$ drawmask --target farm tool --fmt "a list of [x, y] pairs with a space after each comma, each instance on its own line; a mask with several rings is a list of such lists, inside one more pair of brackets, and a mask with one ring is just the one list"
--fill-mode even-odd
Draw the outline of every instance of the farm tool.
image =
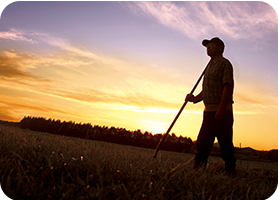
[[[157, 146], [154, 154], [153, 156], [155, 159], [161, 146], [162, 145], [169, 134], [172, 128], [176, 122], [186, 105], [187, 105], [188, 101], [186, 99], [185, 101], [177, 114], [167, 131], [163, 136]], [[198, 85], [202, 78], [206, 70], [210, 63], [211, 62], [209, 62], [203, 71], [193, 88], [190, 93], [191, 94], [193, 94]], [[196, 103], [198, 102], [193, 102]]]

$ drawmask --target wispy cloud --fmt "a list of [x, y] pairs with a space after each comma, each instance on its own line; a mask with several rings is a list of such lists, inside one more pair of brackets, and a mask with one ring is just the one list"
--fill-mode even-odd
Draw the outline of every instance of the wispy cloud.
[[180, 106], [172, 102], [168, 102], [167, 100], [163, 100], [153, 97], [148, 94], [143, 94], [137, 91], [134, 92], [128, 91], [124, 93], [115, 93], [107, 92], [95, 89], [89, 89], [79, 88], [79, 90], [70, 90], [63, 88], [52, 88], [50, 91], [46, 88], [38, 88], [38, 91], [49, 95], [49, 94], [60, 97], [79, 101], [89, 103], [99, 103], [109, 105], [107, 104], [114, 105], [121, 105], [131, 107], [135, 107], [139, 109], [148, 108], [169, 108], [174, 109]]
[[278, 27], [277, 15], [273, 8], [267, 4], [262, 2], [135, 2], [128, 4], [132, 11], [140, 15], [145, 15], [153, 17], [165, 26], [178, 31], [193, 39], [198, 39], [201, 37], [208, 37], [208, 35], [223, 34], [235, 39], [247, 39], [260, 38], [269, 33], [277, 33]]
[[83, 50], [72, 45], [71, 45], [69, 41], [63, 38], [58, 36], [54, 36], [48, 33], [29, 30], [25, 30], [13, 28], [9, 31], [4, 32], [0, 32], [0, 39], [19, 41], [24, 41], [33, 44], [47, 44], [51, 46], [56, 47], [64, 51], [66, 51], [85, 57], [93, 59], [96, 61], [99, 61], [103, 63], [110, 64], [120, 63], [120, 60], [114, 59], [110, 57], [110, 58], [103, 56], [98, 55], [86, 50]]
[[34, 74], [30, 72], [29, 68], [35, 68], [37, 63], [40, 62], [40, 58], [36, 57], [34, 54], [22, 53], [16, 52], [15, 50], [12, 50], [8, 51], [4, 51], [0, 52], [0, 74], [1, 78], [0, 79], [6, 79], [4, 80], [10, 79], [11, 82], [21, 81], [25, 80], [26, 81], [34, 81], [34, 80], [38, 81], [47, 82], [48, 80]]
[[[150, 111], [149, 108], [162, 108], [174, 110], [178, 109], [182, 100], [181, 94], [186, 92], [185, 85], [179, 83], [176, 78], [170, 76], [172, 74], [158, 67], [144, 66], [133, 64], [117, 59], [97, 54], [88, 50], [83, 50], [72, 45], [67, 40], [44, 33], [25, 31], [18, 31], [14, 29], [15, 32], [19, 32], [23, 35], [31, 35], [36, 36], [36, 41], [43, 42], [56, 47], [61, 50], [59, 55], [41, 55], [19, 52], [13, 50], [0, 52], [0, 83], [9, 87], [14, 87], [20, 89], [26, 89], [52, 96], [89, 103], [133, 106], [139, 111], [146, 110]], [[250, 105], [254, 105], [251, 109], [261, 104], [265, 104], [265, 102], [248, 98], [246, 95], [237, 95], [237, 99], [241, 102], [246, 102]], [[51, 78], [44, 75], [51, 73]], [[198, 111], [203, 108], [198, 107]], [[166, 78], [169, 81], [165, 82]]]
[[78, 48], [73, 45], [67, 40], [63, 38], [58, 36], [54, 36], [48, 33], [36, 32], [35, 31], [33, 32], [25, 31], [25, 34], [30, 35], [34, 37], [36, 37], [36, 39], [42, 43], [45, 43], [52, 46], [57, 47], [62, 50], [65, 51], [73, 53], [80, 56], [89, 58], [95, 61], [100, 62], [106, 64], [114, 64], [112, 65], [118, 64], [122, 64], [123, 62], [121, 61], [110, 57], [102, 56], [92, 52], [85, 49]]
[[24, 32], [18, 31], [17, 31], [13, 29], [14, 30], [4, 32], [0, 32], [0, 39], [4, 39], [16, 41], [20, 41], [27, 42], [33, 44], [38, 44], [38, 41], [34, 40], [30, 38], [26, 38], [28, 37], [24, 36]]
[[235, 106], [235, 113], [240, 114], [259, 114], [268, 112], [271, 110], [277, 110], [278, 106], [278, 98], [272, 94], [269, 93], [265, 91], [264, 92], [254, 91], [253, 91], [252, 87], [245, 87], [245, 90], [236, 91], [234, 95], [234, 99], [235, 103], [234, 108]]
[[[37, 104], [33, 104], [23, 99], [21, 99], [21, 102], [16, 100], [15, 98], [10, 98], [6, 96], [1, 96], [0, 105], [1, 106], [0, 113], [0, 119], [10, 121], [17, 121], [21, 120], [19, 117], [21, 112], [26, 113], [48, 113], [46, 114], [52, 113], [56, 113], [68, 115], [71, 114], [68, 110], [66, 111], [65, 111], [61, 109], [56, 109], [50, 106], [45, 106]], [[73, 114], [76, 115], [76, 114], [77, 113]]]
[[[44, 38], [44, 42], [50, 45], [57, 47], [62, 50], [60, 55], [41, 55], [19, 52], [13, 50], [0, 52], [0, 83], [8, 87], [12, 87], [24, 90], [26, 89], [47, 95], [84, 102], [96, 104], [117, 105], [136, 107], [134, 110], [139, 112], [156, 108], [173, 110], [172, 112], [179, 108], [182, 98], [180, 94], [186, 92], [184, 85], [180, 85], [178, 81], [174, 78], [171, 79], [171, 73], [160, 68], [148, 66], [138, 66], [113, 58], [98, 55], [87, 50], [83, 50], [71, 45], [68, 41], [61, 38], [51, 36], [50, 34], [36, 33], [29, 33], [25, 31], [26, 33], [39, 36], [38, 41], [42, 42], [39, 37]], [[242, 102], [246, 102], [250, 105], [255, 105], [249, 109], [252, 109], [261, 103], [257, 100], [247, 98], [246, 95], [238, 95], [237, 99]], [[44, 71], [51, 72], [51, 77], [46, 77]], [[162, 110], [155, 110], [156, 113]], [[198, 111], [203, 108], [198, 107]], [[166, 78], [169, 81], [165, 82]]]
[[[100, 103], [132, 106], [145, 107], [174, 107], [176, 103], [170, 103], [167, 101], [162, 100], [153, 93], [154, 91], [158, 93], [172, 90], [168, 83], [164, 83], [166, 78], [170, 80], [171, 76], [161, 68], [134, 64], [111, 57], [96, 54], [90, 51], [78, 48], [70, 44], [70, 42], [62, 38], [52, 36], [51, 34], [13, 29], [12, 31], [28, 36], [34, 36], [39, 43], [44, 43], [56, 47], [60, 50], [58, 55], [40, 55], [33, 53], [19, 52], [15, 50], [5, 51], [0, 52], [0, 83], [9, 87], [15, 87], [19, 89], [28, 89], [50, 95], [91, 103]], [[45, 70], [49, 76], [51, 72], [51, 77], [46, 77]], [[148, 73], [146, 74], [146, 68], [148, 68]]]

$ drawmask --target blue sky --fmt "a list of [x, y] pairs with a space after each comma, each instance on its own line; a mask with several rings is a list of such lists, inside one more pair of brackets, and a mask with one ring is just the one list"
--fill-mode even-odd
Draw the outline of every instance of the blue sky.
[[[8, 5], [2, 12], [0, 23], [0, 98], [0, 119], [18, 121], [27, 115], [48, 117], [64, 120], [136, 129], [148, 130], [154, 133], [165, 132], [182, 104], [185, 96], [189, 92], [209, 60], [201, 41], [205, 38], [220, 37], [226, 44], [224, 56], [230, 60], [234, 68], [235, 87], [234, 100], [235, 126], [235, 145], [251, 146], [258, 149], [270, 149], [277, 148], [277, 134], [278, 88], [277, 74], [278, 26], [277, 13], [269, 4], [262, 2], [16, 2]], [[188, 105], [172, 132], [196, 139], [201, 124], [203, 105], [201, 103], [196, 105]], [[200, 86], [196, 92], [200, 91]]]

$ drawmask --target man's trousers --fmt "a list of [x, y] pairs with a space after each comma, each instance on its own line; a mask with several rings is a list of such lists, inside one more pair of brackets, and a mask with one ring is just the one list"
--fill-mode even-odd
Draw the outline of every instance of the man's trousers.
[[208, 157], [209, 157], [211, 149], [214, 143], [215, 137], [217, 137], [221, 150], [222, 158], [225, 162], [225, 167], [226, 171], [231, 172], [235, 171], [236, 161], [234, 154], [234, 148], [232, 140], [233, 138], [233, 111], [225, 110], [224, 120], [216, 120], [215, 117], [216, 112], [204, 112], [203, 117], [203, 122], [198, 136], [196, 145], [197, 151], [194, 162], [194, 167], [197, 168], [201, 166], [206, 166]]

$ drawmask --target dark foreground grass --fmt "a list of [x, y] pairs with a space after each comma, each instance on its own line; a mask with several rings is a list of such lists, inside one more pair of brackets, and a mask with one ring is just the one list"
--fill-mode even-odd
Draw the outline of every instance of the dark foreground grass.
[[227, 175], [223, 170], [222, 161], [218, 158], [210, 158], [208, 169], [192, 170], [192, 163], [193, 155], [160, 151], [157, 160], [152, 159], [153, 150], [107, 143], [53, 135], [25, 130], [14, 127], [0, 125], [0, 178], [2, 190], [11, 198], [16, 199], [139, 199], [213, 199], [266, 199], [274, 193], [278, 182], [278, 170], [277, 163], [261, 163], [238, 161], [237, 174]]

